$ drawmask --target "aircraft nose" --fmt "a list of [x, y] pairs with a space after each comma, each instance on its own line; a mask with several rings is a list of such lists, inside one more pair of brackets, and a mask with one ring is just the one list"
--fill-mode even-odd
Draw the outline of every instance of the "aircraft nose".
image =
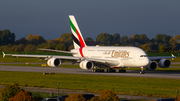
[[149, 64], [149, 60], [148, 57], [145, 57], [143, 61], [143, 65], [146, 66]]
[[143, 57], [139, 59], [139, 64], [142, 66], [147, 66], [149, 64], [149, 60], [148, 57]]

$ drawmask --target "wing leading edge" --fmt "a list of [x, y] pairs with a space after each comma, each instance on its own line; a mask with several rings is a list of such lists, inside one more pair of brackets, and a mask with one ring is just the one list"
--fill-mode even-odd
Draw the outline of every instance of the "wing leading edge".
[[163, 59], [170, 58], [174, 59], [172, 58], [176, 58], [177, 57], [172, 54], [171, 55], [173, 56], [161, 56], [151, 57], [147, 57], [150, 59], [148, 60], [155, 61], [153, 60], [157, 61]]

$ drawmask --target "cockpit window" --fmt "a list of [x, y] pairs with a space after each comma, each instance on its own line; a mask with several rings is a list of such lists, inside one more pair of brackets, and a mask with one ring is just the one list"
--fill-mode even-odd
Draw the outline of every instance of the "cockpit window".
[[147, 57], [147, 55], [142, 55], [139, 57]]

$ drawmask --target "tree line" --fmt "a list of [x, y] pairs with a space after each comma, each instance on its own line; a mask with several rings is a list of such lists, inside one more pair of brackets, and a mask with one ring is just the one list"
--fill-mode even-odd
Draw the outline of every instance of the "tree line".
[[[87, 45], [90, 46], [98, 45], [103, 46], [132, 46], [139, 47], [146, 51], [147, 52], [161, 52], [159, 53], [166, 52], [180, 52], [180, 35], [177, 35], [174, 37], [164, 34], [157, 34], [155, 38], [150, 39], [144, 34], [139, 34], [131, 35], [130, 37], [126, 36], [120, 36], [120, 34], [116, 33], [113, 35], [111, 35], [107, 33], [100, 33], [96, 38], [96, 40], [94, 40], [90, 37], [88, 37], [84, 39]], [[42, 36], [30, 34], [25, 38], [25, 37], [15, 40], [15, 34], [10, 32], [10, 30], [6, 29], [4, 30], [0, 30], [0, 39], [1, 51], [10, 52], [36, 52], [37, 50], [37, 48], [43, 48], [61, 50], [70, 50], [74, 48], [73, 45], [71, 34], [72, 33], [66, 33], [62, 34], [59, 38], [50, 40], [45, 40]]]
[[[19, 85], [18, 84], [14, 84], [12, 85], [6, 84], [4, 88], [0, 89], [0, 101], [42, 101], [43, 99], [40, 95], [36, 96], [35, 96], [30, 92], [25, 91], [23, 88], [19, 87]], [[75, 93], [77, 94], [73, 93], [69, 94], [68, 97], [65, 98], [65, 101], [119, 101], [119, 97], [111, 90], [110, 90], [104, 89], [106, 90], [102, 90], [99, 92], [99, 96], [86, 97], [86, 98], [81, 94]], [[54, 97], [56, 98], [55, 95]]]

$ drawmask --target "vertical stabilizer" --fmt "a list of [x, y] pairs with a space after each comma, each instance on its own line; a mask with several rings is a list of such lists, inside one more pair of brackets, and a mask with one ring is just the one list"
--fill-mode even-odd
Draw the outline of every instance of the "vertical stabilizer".
[[72, 37], [74, 46], [74, 48], [82, 48], [86, 46], [86, 45], [81, 33], [76, 21], [74, 16], [73, 15], [69, 15], [70, 25], [72, 33]]

